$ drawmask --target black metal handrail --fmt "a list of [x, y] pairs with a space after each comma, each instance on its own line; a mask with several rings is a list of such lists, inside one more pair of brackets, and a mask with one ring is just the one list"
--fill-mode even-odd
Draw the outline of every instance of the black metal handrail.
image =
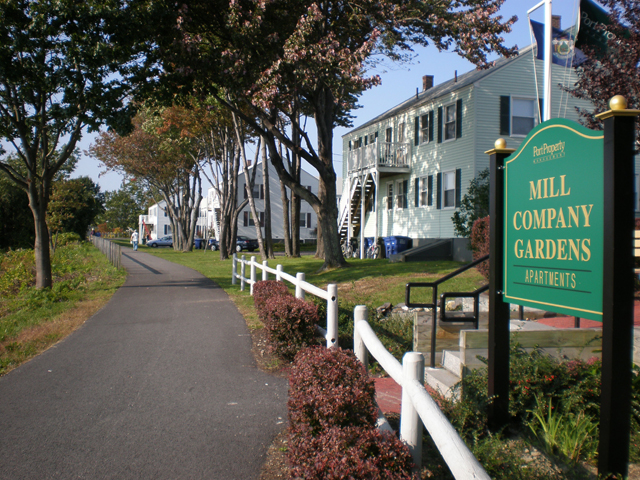
[[[489, 259], [489, 255], [485, 255], [468, 264], [433, 282], [411, 282], [406, 284], [405, 299], [405, 303], [408, 308], [432, 308], [431, 354], [430, 367], [435, 368], [436, 346], [437, 318], [438, 295], [437, 291], [439, 285]], [[411, 288], [426, 288], [433, 288], [432, 295], [432, 303], [411, 303], [410, 298]], [[464, 292], [457, 296], [462, 297], [474, 297], [474, 319], [475, 328], [478, 329], [479, 294], [488, 289], [488, 284], [472, 292]], [[441, 311], [445, 309], [441, 306]]]

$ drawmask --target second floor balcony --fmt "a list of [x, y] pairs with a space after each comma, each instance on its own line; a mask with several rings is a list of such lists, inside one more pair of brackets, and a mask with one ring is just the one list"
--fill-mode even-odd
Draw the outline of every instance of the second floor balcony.
[[348, 151], [348, 174], [356, 174], [363, 170], [375, 169], [381, 173], [395, 174], [400, 173], [406, 173], [410, 171], [411, 153], [411, 143], [378, 142], [377, 142]]

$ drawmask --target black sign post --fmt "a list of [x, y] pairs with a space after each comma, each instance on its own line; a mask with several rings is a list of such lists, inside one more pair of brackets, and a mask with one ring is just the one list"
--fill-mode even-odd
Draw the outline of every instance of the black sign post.
[[604, 122], [604, 218], [603, 325], [601, 399], [598, 472], [605, 478], [618, 473], [626, 478], [628, 470], [630, 431], [633, 330], [633, 282], [634, 188], [634, 154], [635, 120], [640, 111], [626, 109], [626, 99], [617, 95], [610, 102], [610, 110], [596, 116]]
[[510, 320], [509, 304], [503, 301], [504, 257], [504, 160], [516, 150], [506, 148], [506, 140], [498, 139], [495, 143], [495, 148], [486, 152], [490, 157], [490, 268], [489, 313], [488, 366], [488, 396], [493, 399], [488, 410], [488, 419], [489, 427], [494, 431], [498, 430], [507, 424], [509, 420], [509, 370], [510, 338], [509, 334]]

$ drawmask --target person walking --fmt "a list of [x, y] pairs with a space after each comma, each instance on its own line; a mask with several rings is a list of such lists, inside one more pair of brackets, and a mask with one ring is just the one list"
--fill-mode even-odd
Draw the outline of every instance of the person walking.
[[137, 251], [138, 247], [138, 232], [136, 231], [134, 231], [131, 236], [131, 242], [133, 245], [133, 251]]

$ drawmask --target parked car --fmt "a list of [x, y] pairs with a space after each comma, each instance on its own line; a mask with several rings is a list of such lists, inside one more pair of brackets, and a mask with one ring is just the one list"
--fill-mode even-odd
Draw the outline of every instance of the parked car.
[[147, 242], [147, 246], [151, 247], [156, 248], [160, 246], [167, 246], [172, 247], [173, 245], [172, 236], [168, 235], [155, 240], [151, 240]]
[[238, 235], [236, 245], [236, 252], [240, 252], [244, 250], [251, 252], [259, 248], [258, 243], [256, 239], [250, 239], [245, 236]]
[[208, 242], [208, 246], [212, 251], [216, 251], [219, 250], [219, 244], [218, 240], [214, 239], [215, 238], [210, 238]]

